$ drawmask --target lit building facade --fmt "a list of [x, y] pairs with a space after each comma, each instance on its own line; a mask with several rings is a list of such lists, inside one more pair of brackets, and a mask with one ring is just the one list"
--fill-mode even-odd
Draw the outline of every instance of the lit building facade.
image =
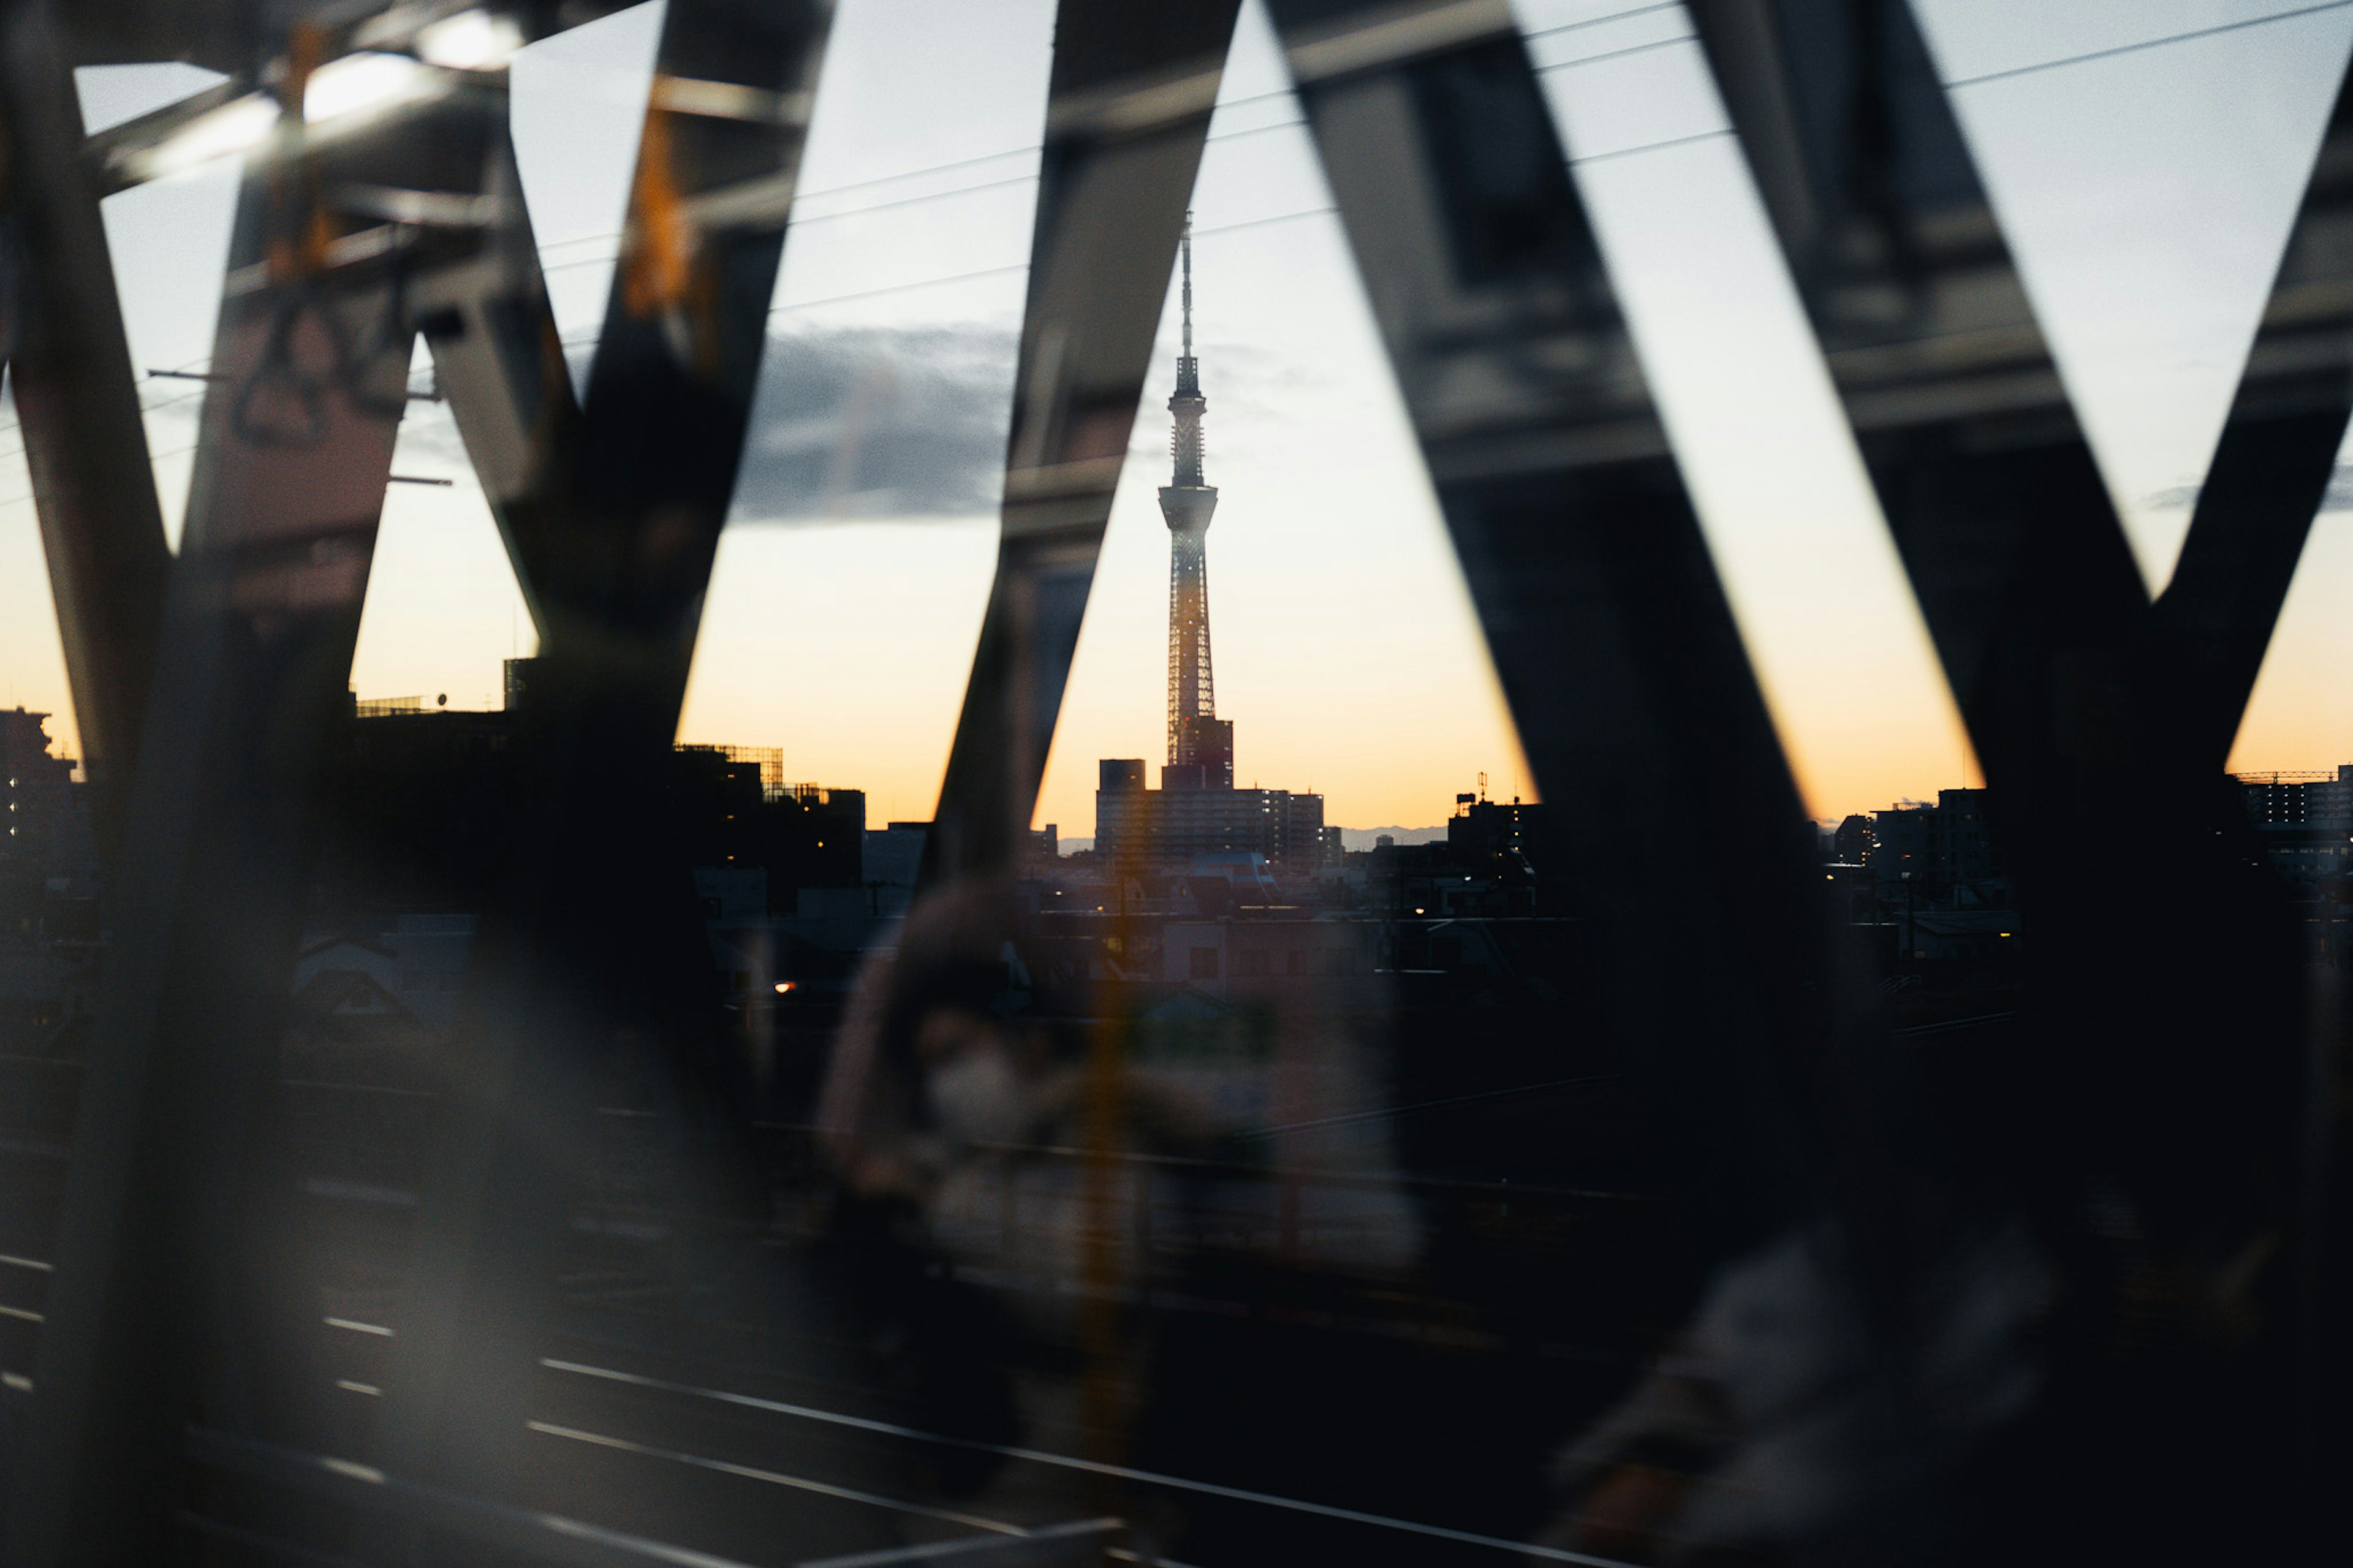
[[[1096, 851], [1107, 859], [1164, 865], [1186, 864], [1198, 856], [1235, 851], [1257, 853], [1277, 868], [1312, 869], [1322, 862], [1324, 838], [1323, 796], [1275, 789], [1142, 788], [1140, 760], [1115, 760], [1103, 763], [1106, 778], [1096, 797]], [[1125, 784], [1126, 773], [1110, 777], [1113, 768], [1134, 768], [1138, 782]]]

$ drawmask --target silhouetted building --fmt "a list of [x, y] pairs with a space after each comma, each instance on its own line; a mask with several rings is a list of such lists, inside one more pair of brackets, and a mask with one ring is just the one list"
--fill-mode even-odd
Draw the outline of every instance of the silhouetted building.
[[1232, 721], [1191, 715], [1178, 723], [1179, 742], [1177, 752], [1185, 761], [1172, 761], [1162, 768], [1163, 789], [1226, 789], [1233, 785], [1233, 728]]
[[[1941, 790], [1935, 804], [1906, 802], [1873, 815], [1866, 827], [1852, 816], [1841, 826], [1835, 843], [1852, 847], [1867, 833], [1870, 840], [1865, 868], [1850, 872], [1847, 865], [1833, 861], [1820, 868], [1844, 921], [1873, 949], [1901, 963], [2001, 960], [2018, 952], [2026, 937], [1989, 817], [1987, 790], [1966, 788]], [[1864, 931], [1895, 931], [1893, 947], [1879, 948], [1879, 936], [1862, 937]]]
[[2332, 773], [2276, 773], [2236, 775], [2249, 818], [2259, 827], [2289, 826], [2342, 826], [2353, 831], [2353, 764], [2343, 764]]
[[[416, 699], [358, 700], [329, 778], [321, 882], [327, 906], [346, 915], [477, 910], [484, 906], [532, 801], [514, 751], [516, 712], [427, 709]], [[779, 751], [722, 746], [677, 747], [663, 778], [663, 798], [635, 832], [659, 828], [660, 853], [689, 868], [762, 873], [768, 905], [789, 912], [799, 887], [856, 887], [860, 881], [865, 807], [863, 792], [782, 783]], [[750, 880], [739, 876], [729, 883], [728, 907], [741, 905]]]
[[343, 915], [480, 909], [490, 895], [526, 807], [510, 712], [426, 710], [418, 700], [356, 700], [327, 776], [320, 880], [327, 906]]
[[45, 723], [51, 715], [18, 708], [0, 711], [0, 804], [6, 828], [0, 835], [0, 931], [22, 940], [95, 939], [95, 850], [70, 759], [52, 754]]
[[[686, 858], [696, 868], [763, 870], [766, 878], [765, 900], [771, 912], [792, 913], [800, 889], [856, 888], [862, 879], [866, 808], [864, 792], [781, 782], [781, 753], [774, 749], [712, 746], [678, 747], [674, 775], [678, 830], [687, 837]], [[738, 888], [736, 901], [748, 896]]]
[[2331, 773], [2237, 774], [2243, 805], [2268, 861], [2296, 881], [2316, 883], [2353, 878], [2353, 764], [2345, 764]]
[[1373, 850], [1356, 858], [1372, 909], [1389, 917], [1524, 917], [1548, 912], [1565, 901], [1566, 879], [1556, 873], [1547, 881], [1540, 868], [1558, 866], [1550, 814], [1543, 805], [1520, 801], [1493, 802], [1465, 793], [1459, 795], [1443, 840], [1399, 844], [1389, 835], [1377, 836]]
[[71, 759], [51, 754], [46, 723], [50, 715], [20, 708], [0, 711], [0, 784], [5, 784], [6, 828], [0, 852], [12, 858], [46, 861], [65, 850], [71, 837], [76, 811]]
[[1862, 814], [1852, 814], [1844, 818], [1832, 835], [1832, 858], [1838, 864], [1866, 866], [1878, 842], [1872, 817]]
[[915, 885], [931, 825], [927, 822], [892, 821], [881, 830], [866, 834], [866, 863], [864, 881], [868, 887], [911, 890]]
[[1458, 810], [1447, 824], [1447, 846], [1452, 859], [1464, 867], [1492, 873], [1508, 861], [1532, 867], [1549, 837], [1550, 818], [1544, 805], [1518, 801], [1501, 803], [1457, 796]]
[[1095, 851], [1107, 860], [1165, 866], [1188, 863], [1197, 856], [1230, 851], [1255, 852], [1278, 869], [1310, 870], [1321, 863], [1324, 846], [1323, 796], [1272, 789], [1184, 787], [1152, 790], [1124, 787], [1097, 791]]
[[1989, 888], [2005, 878], [2003, 862], [1990, 826], [1985, 789], [1967, 788], [1939, 790], [1936, 804], [1912, 803], [1874, 813], [1868, 830], [1873, 841], [1868, 862], [1883, 883], [1901, 881], [1906, 872], [1924, 888], [1951, 889], [1972, 883]]
[[[1443, 887], [1433, 887], [1421, 901], [1426, 908], [1434, 902], [1455, 912], [1503, 915], [1552, 912], [1566, 905], [1567, 879], [1560, 874], [1552, 815], [1546, 805], [1515, 799], [1504, 804], [1458, 795], [1456, 813], [1447, 822], [1446, 867], [1438, 875]], [[1392, 903], [1410, 903], [1413, 900], [1400, 896]]]

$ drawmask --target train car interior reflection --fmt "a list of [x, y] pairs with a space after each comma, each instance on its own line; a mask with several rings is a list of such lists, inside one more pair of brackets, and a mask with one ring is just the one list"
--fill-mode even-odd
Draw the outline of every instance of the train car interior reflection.
[[2348, 1548], [2353, 1075], [2353, 0], [0, 0], [0, 1562], [8, 1567], [1244, 1568], [1336, 1564], [1854, 1568], [2328, 1562]]

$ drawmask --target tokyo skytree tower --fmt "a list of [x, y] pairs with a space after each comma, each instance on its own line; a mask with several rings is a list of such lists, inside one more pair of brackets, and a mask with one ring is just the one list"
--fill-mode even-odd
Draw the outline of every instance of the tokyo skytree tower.
[[1187, 771], [1187, 782], [1198, 787], [1230, 787], [1232, 781], [1231, 728], [1216, 721], [1204, 539], [1218, 500], [1218, 490], [1204, 481], [1202, 418], [1206, 410], [1192, 340], [1192, 285], [1190, 214], [1181, 245], [1183, 341], [1176, 389], [1167, 405], [1175, 420], [1171, 441], [1174, 470], [1171, 484], [1159, 489], [1159, 501], [1172, 540], [1166, 701], [1168, 764]]

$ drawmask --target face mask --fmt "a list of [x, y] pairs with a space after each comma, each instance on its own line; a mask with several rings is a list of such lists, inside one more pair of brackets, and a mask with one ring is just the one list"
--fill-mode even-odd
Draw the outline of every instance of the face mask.
[[941, 1132], [957, 1142], [1008, 1142], [1018, 1141], [1029, 1120], [1020, 1079], [1006, 1052], [992, 1043], [971, 1046], [930, 1070], [927, 1080], [928, 1098]]

